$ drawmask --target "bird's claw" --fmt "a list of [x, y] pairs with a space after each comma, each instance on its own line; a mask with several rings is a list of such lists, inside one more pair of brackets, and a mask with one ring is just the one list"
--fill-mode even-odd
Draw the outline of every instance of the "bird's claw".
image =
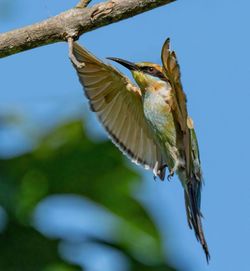
[[174, 171], [170, 171], [170, 172], [167, 177], [167, 180], [170, 181], [171, 181], [171, 180], [174, 175]]

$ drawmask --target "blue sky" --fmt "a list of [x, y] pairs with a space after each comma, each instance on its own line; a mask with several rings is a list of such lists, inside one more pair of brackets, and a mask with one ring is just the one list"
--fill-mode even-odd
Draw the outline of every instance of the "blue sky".
[[[208, 1], [191, 0], [189, 1], [179, 1], [135, 17], [97, 30], [82, 36], [80, 42], [100, 58], [111, 56], [119, 57], [133, 61], [148, 61], [160, 63], [160, 52], [162, 44], [167, 37], [171, 38], [172, 48], [176, 51], [181, 67], [183, 85], [188, 97], [188, 106], [190, 114], [194, 119], [200, 147], [205, 183], [202, 196], [202, 208], [204, 216], [204, 226], [212, 258], [210, 265], [206, 265], [203, 254], [191, 231], [187, 227], [181, 186], [175, 177], [172, 182], [152, 182], [152, 173], [144, 172], [145, 184], [137, 195], [148, 207], [164, 235], [164, 228], [173, 235], [168, 240], [174, 249], [167, 253], [177, 260], [179, 256], [190, 265], [191, 270], [231, 271], [236, 270], [246, 271], [250, 269], [249, 258], [250, 228], [250, 184], [247, 170], [249, 166], [249, 149], [250, 119], [249, 101], [250, 97], [249, 82], [250, 73], [249, 58], [250, 39], [248, 34], [250, 21], [249, 17], [250, 1], [218, 1], [214, 0]], [[0, 96], [0, 113], [15, 112], [25, 117], [27, 129], [37, 123], [36, 133], [53, 125], [60, 118], [70, 118], [76, 115], [84, 115], [88, 114], [90, 133], [103, 137], [104, 133], [93, 116], [86, 113], [86, 101], [83, 97], [82, 89], [67, 56], [67, 46], [63, 43], [38, 48], [0, 60], [1, 85]], [[22, 0], [15, 0], [7, 17], [0, 17], [0, 31], [3, 32], [29, 24], [54, 15], [73, 6], [77, 1]], [[30, 142], [25, 142], [25, 136], [10, 127], [8, 135], [4, 134], [0, 146], [2, 155], [9, 156], [30, 146]]]

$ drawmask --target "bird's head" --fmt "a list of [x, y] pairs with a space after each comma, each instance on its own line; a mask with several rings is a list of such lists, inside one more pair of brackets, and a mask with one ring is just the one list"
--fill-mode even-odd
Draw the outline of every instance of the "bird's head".
[[108, 57], [108, 59], [112, 60], [122, 65], [130, 70], [134, 79], [141, 89], [143, 90], [157, 83], [162, 82], [168, 82], [168, 80], [162, 71], [162, 67], [160, 65], [148, 62], [133, 63], [119, 58]]

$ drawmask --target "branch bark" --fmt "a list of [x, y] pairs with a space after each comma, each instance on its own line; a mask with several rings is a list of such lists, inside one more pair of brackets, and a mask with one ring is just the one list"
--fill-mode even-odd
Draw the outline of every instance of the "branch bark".
[[111, 0], [92, 6], [94, 7], [82, 8], [76, 7], [62, 13], [54, 17], [48, 19], [41, 22], [8, 32], [0, 34], [0, 58], [4, 57], [40, 46], [62, 41], [66, 41], [71, 37], [76, 40], [82, 34], [103, 26], [122, 20], [161, 6], [174, 2], [176, 0]]
[[80, 0], [78, 4], [75, 6], [78, 8], [84, 8], [92, 1], [90, 0]]

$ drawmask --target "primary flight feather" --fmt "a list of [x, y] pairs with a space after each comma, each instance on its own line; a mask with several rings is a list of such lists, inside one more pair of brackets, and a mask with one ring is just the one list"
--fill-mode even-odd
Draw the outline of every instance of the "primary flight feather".
[[180, 70], [175, 53], [169, 49], [169, 38], [163, 45], [161, 56], [163, 66], [147, 62], [134, 63], [118, 58], [108, 58], [117, 62], [129, 69], [138, 86], [134, 85], [131, 81], [112, 66], [103, 62], [76, 43], [73, 44], [73, 53], [77, 61], [84, 63], [83, 67], [78, 67], [73, 63], [90, 104], [91, 109], [95, 112], [113, 141], [119, 148], [126, 155], [134, 162], [152, 170], [155, 176], [163, 180], [165, 176], [166, 167], [169, 171], [168, 179], [176, 173], [184, 189], [184, 193], [187, 216], [189, 226], [194, 229], [197, 238], [202, 246], [208, 262], [210, 257], [201, 222], [202, 215], [200, 209], [202, 178], [198, 145], [192, 119], [188, 117], [186, 101], [186, 96], [183, 90], [180, 79]]

